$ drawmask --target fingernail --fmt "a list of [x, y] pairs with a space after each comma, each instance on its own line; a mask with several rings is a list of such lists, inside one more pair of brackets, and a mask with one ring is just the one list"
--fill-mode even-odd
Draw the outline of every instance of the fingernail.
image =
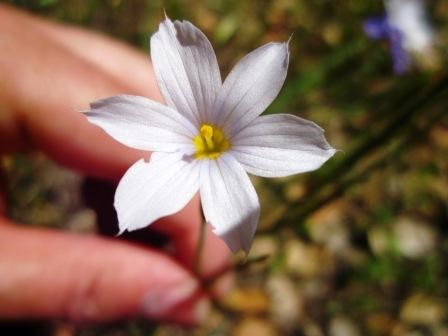
[[145, 315], [150, 318], [166, 318], [167, 314], [169, 313], [179, 306], [191, 299], [198, 290], [199, 285], [197, 281], [193, 280], [188, 280], [176, 285], [168, 284], [158, 287], [154, 287], [144, 295], [142, 302], [142, 310]]
[[196, 297], [188, 302], [176, 308], [176, 310], [170, 315], [169, 320], [190, 326], [195, 326], [200, 325], [206, 321], [209, 316], [211, 306], [210, 301], [205, 295], [200, 297]]

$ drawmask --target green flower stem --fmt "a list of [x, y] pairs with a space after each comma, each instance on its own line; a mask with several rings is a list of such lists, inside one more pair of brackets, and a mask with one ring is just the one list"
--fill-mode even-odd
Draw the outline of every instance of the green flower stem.
[[202, 221], [201, 219], [201, 224], [199, 230], [199, 235], [195, 254], [194, 263], [194, 268], [193, 270], [195, 275], [199, 277], [201, 272], [201, 263], [204, 246], [205, 241], [206, 221], [203, 214], [202, 210], [201, 209]]

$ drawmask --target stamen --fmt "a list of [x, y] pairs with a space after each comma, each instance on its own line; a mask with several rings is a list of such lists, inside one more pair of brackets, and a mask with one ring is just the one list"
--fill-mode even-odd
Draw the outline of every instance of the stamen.
[[206, 143], [207, 148], [211, 151], [213, 150], [215, 146], [213, 142], [213, 136], [214, 132], [213, 127], [207, 124], [201, 125], [200, 132]]
[[196, 151], [195, 156], [198, 159], [216, 159], [222, 154], [230, 148], [230, 143], [225, 136], [224, 132], [219, 128], [213, 125], [209, 124], [202, 124], [199, 130], [199, 134], [193, 138], [193, 143], [195, 147]]

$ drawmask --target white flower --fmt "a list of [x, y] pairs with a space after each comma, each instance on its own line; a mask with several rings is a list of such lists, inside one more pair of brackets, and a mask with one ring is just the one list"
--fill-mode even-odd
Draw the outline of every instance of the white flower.
[[246, 172], [263, 177], [279, 177], [317, 169], [336, 152], [326, 141], [321, 128], [312, 122], [287, 114], [260, 116], [277, 95], [286, 77], [289, 55], [287, 43], [269, 43], [253, 51], [238, 62], [223, 83], [212, 46], [204, 34], [189, 22], [173, 22], [166, 18], [151, 39], [151, 55], [158, 85], [168, 106], [142, 97], [123, 95], [115, 96], [92, 103], [90, 111], [86, 112], [89, 121], [99, 126], [118, 141], [130, 147], [154, 152], [149, 163], [142, 159], [134, 164], [121, 179], [115, 195], [115, 206], [118, 216], [120, 231], [140, 229], [160, 218], [177, 212], [182, 209], [199, 190], [205, 218], [233, 251], [242, 249], [248, 252], [259, 218], [259, 201], [255, 190]]
[[403, 47], [409, 52], [413, 52], [422, 53], [432, 47], [433, 41], [433, 31], [429, 22], [426, 16], [423, 0], [385, 0], [385, 5], [390, 26], [395, 28], [403, 34]]

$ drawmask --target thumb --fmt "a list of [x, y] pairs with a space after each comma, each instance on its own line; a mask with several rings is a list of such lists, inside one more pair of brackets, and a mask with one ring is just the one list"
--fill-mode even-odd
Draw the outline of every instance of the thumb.
[[1, 318], [63, 318], [76, 321], [108, 321], [133, 316], [141, 316], [152, 319], [190, 324], [197, 324], [204, 318], [208, 307], [208, 300], [200, 290], [198, 282], [185, 270], [168, 257], [155, 251], [95, 237], [85, 237], [48, 231], [13, 226], [4, 219], [0, 219], [0, 309]]

